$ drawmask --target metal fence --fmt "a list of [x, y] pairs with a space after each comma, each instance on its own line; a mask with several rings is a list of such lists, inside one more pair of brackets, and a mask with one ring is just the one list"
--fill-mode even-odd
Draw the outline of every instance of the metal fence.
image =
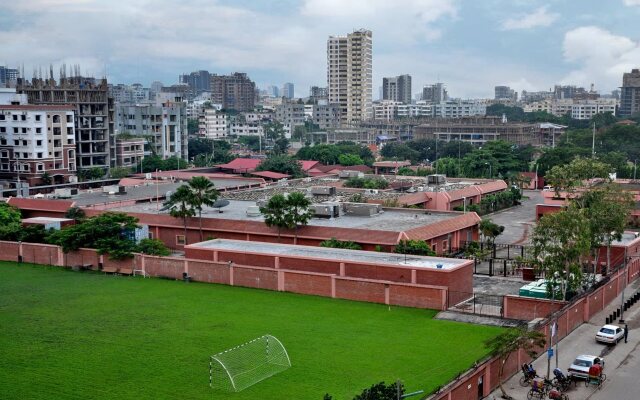
[[448, 310], [467, 313], [478, 315], [484, 315], [498, 317], [503, 317], [503, 295], [494, 295], [483, 293], [472, 293], [464, 292], [448, 291]]

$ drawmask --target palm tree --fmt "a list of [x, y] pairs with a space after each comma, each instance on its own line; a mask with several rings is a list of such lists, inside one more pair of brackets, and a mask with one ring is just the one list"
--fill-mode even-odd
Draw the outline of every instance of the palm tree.
[[537, 354], [537, 349], [543, 348], [546, 343], [545, 334], [534, 330], [530, 331], [525, 328], [510, 329], [499, 335], [485, 341], [485, 345], [490, 351], [491, 355], [499, 358], [501, 362], [498, 377], [499, 385], [503, 399], [514, 399], [507, 394], [503, 386], [502, 380], [504, 371], [504, 367], [510, 355], [518, 350], [523, 349], [530, 358], [534, 358]]
[[280, 242], [282, 228], [292, 228], [293, 226], [291, 219], [290, 213], [287, 212], [288, 207], [286, 198], [281, 194], [276, 194], [270, 198], [266, 205], [260, 208], [260, 212], [264, 215], [264, 222], [268, 227], [274, 226], [278, 228], [278, 241]]
[[207, 206], [211, 207], [215, 203], [219, 196], [219, 192], [215, 188], [213, 183], [207, 178], [203, 176], [198, 176], [193, 178], [188, 182], [188, 186], [192, 194], [193, 207], [197, 210], [199, 220], [200, 240], [203, 241], [202, 218], [202, 212], [203, 206]]
[[297, 233], [298, 225], [306, 225], [313, 215], [313, 212], [309, 208], [312, 202], [301, 192], [294, 192], [289, 194], [286, 200], [287, 209], [287, 213], [290, 214], [291, 221], [295, 228], [295, 242], [297, 242]]
[[193, 205], [193, 194], [187, 185], [182, 185], [164, 202], [162, 210], [168, 210], [170, 215], [175, 218], [182, 218], [184, 226], [184, 235], [185, 239], [184, 244], [187, 245], [187, 217], [192, 217], [196, 215], [196, 210]]

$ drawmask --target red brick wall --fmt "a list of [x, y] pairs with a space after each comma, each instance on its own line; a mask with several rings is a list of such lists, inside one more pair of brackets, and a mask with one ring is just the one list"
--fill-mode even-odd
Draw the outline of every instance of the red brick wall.
[[395, 282], [411, 283], [411, 269], [399, 267], [391, 267], [371, 265], [355, 263], [345, 263], [345, 276], [352, 277], [362, 278], [366, 279], [383, 280]]
[[446, 307], [446, 288], [439, 288], [423, 287], [407, 285], [401, 285], [389, 284], [389, 303], [402, 306], [421, 308], [427, 308], [439, 310], [444, 310]]
[[218, 262], [226, 262], [231, 261], [235, 264], [251, 266], [258, 266], [262, 267], [275, 268], [275, 256], [263, 255], [247, 253], [231, 252], [218, 251]]
[[284, 290], [290, 292], [331, 297], [331, 283], [332, 279], [331, 276], [291, 272], [284, 272]]
[[103, 257], [103, 268], [107, 268], [128, 269], [132, 271], [139, 268], [135, 265], [135, 261], [136, 261], [134, 257], [121, 260], [111, 260], [106, 253]]
[[184, 271], [184, 259], [178, 258], [161, 257], [145, 256], [144, 268], [147, 274], [151, 276], [172, 278], [177, 279], [182, 279], [182, 275]]
[[553, 312], [560, 310], [566, 303], [564, 302], [552, 302], [551, 300], [547, 300], [507, 295], [508, 296], [504, 296], [504, 314], [505, 318], [519, 319], [529, 321], [538, 318], [545, 317]]
[[369, 282], [356, 280], [348, 278], [335, 278], [336, 292], [336, 297], [347, 299], [370, 302], [385, 303], [385, 284], [378, 282]]
[[234, 266], [233, 279], [235, 286], [241, 286], [265, 289], [274, 290], [278, 290], [277, 271], [268, 269]]
[[99, 256], [96, 250], [92, 249], [79, 249], [79, 250], [67, 253], [63, 257], [65, 266], [84, 265], [89, 264], [91, 265], [91, 269], [96, 270], [98, 269], [99, 260]]
[[7, 261], [18, 261], [19, 251], [19, 244], [15, 242], [10, 242], [0, 241], [0, 260]]
[[58, 265], [58, 246], [32, 243], [22, 243], [22, 248], [23, 262], [47, 265]]
[[287, 269], [299, 271], [305, 271], [330, 274], [340, 274], [340, 263], [338, 262], [304, 259], [289, 257], [280, 257], [279, 264], [279, 269]]
[[188, 263], [188, 273], [194, 281], [198, 281], [211, 283], [230, 284], [230, 279], [229, 266], [225, 263], [218, 263], [189, 260]]

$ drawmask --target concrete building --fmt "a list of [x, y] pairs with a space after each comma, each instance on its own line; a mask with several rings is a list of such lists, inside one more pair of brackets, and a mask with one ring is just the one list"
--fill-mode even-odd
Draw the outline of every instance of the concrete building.
[[305, 119], [305, 113], [304, 104], [290, 103], [285, 103], [276, 107], [275, 119], [279, 122], [285, 125], [296, 126], [304, 125]]
[[18, 179], [32, 186], [43, 183], [41, 176], [45, 173], [49, 175], [52, 183], [68, 183], [71, 177], [76, 175], [75, 107], [70, 105], [22, 105], [0, 105], [0, 177], [10, 179]]
[[537, 124], [502, 122], [502, 118], [498, 117], [464, 117], [466, 118], [437, 119], [431, 122], [422, 124], [414, 128], [414, 139], [436, 139], [440, 141], [447, 141], [458, 140], [467, 142], [477, 145], [482, 145], [488, 141], [499, 140], [504, 140], [519, 145], [540, 145], [542, 142], [539, 125]]
[[0, 88], [11, 87], [15, 87], [17, 83], [19, 76], [19, 71], [16, 69], [9, 68], [5, 66], [0, 66]]
[[411, 93], [412, 89], [411, 76], [407, 74], [398, 76], [383, 78], [383, 91], [382, 100], [389, 100], [409, 104], [411, 103]]
[[433, 110], [433, 105], [423, 101], [420, 101], [416, 104], [405, 104], [401, 102], [388, 100], [384, 100], [373, 105], [374, 113], [374, 119], [381, 121], [389, 121], [397, 119], [419, 117], [428, 117], [432, 116]]
[[147, 148], [145, 148], [145, 155], [156, 154], [163, 158], [168, 158], [174, 156], [187, 159], [188, 155], [187, 138], [187, 125], [186, 106], [184, 102], [172, 102], [168, 101], [162, 104], [121, 104], [117, 106], [118, 131], [122, 134], [126, 132], [137, 137], [145, 137], [147, 141]]
[[267, 87], [266, 91], [266, 95], [270, 97], [276, 97], [274, 98], [280, 97], [280, 89], [279, 87], [274, 85], [271, 85]]
[[191, 90], [190, 91], [191, 96], [196, 96], [203, 92], [209, 92], [211, 89], [211, 75], [208, 71], [204, 70], [197, 71], [180, 75], [179, 80], [180, 83], [187, 84]]
[[104, 168], [114, 167], [116, 159], [115, 155], [114, 106], [113, 100], [108, 93], [108, 85], [106, 79], [85, 78], [80, 76], [68, 77], [62, 75], [59, 84], [51, 77], [45, 80], [35, 78], [30, 81], [22, 79], [18, 81], [17, 92], [27, 94], [28, 104], [39, 105], [54, 105], [69, 104], [75, 107], [75, 129], [77, 150], [76, 155], [77, 159], [76, 164], [77, 169]]
[[318, 125], [320, 129], [337, 129], [340, 125], [340, 107], [337, 105], [328, 105], [314, 104], [312, 107], [311, 116], [311, 120], [313, 124]]
[[521, 101], [526, 103], [530, 102], [546, 100], [553, 99], [555, 95], [553, 91], [543, 91], [531, 92], [523, 90], [521, 94]]
[[[261, 137], [264, 136], [264, 129], [262, 124], [258, 122], [241, 122], [237, 121], [230, 124], [230, 135], [238, 137], [241, 136], [257, 136]], [[286, 137], [286, 131], [285, 134]]]
[[144, 157], [144, 148], [146, 140], [143, 138], [128, 137], [122, 136], [116, 138], [116, 162], [118, 166], [127, 167], [135, 167], [141, 162]]
[[534, 102], [524, 105], [524, 112], [546, 112], [559, 117], [569, 114], [573, 119], [588, 120], [597, 114], [609, 112], [615, 115], [616, 111], [617, 100], [612, 98], [600, 98], [592, 100], [580, 100], [576, 98], [570, 98], [558, 100], [543, 100]]
[[246, 73], [233, 73], [235, 74], [222, 76], [213, 74], [211, 77], [211, 98], [213, 103], [221, 104], [223, 109], [242, 111], [252, 111], [255, 105], [256, 91], [255, 83], [249, 79]]
[[206, 108], [199, 120], [199, 135], [206, 137], [204, 138], [215, 139], [224, 138], [229, 135], [230, 127], [230, 119], [228, 114], [215, 108]]
[[623, 74], [623, 83], [620, 89], [620, 103], [619, 116], [623, 117], [627, 117], [640, 112], [640, 69], [632, 69], [632, 71]]
[[323, 101], [327, 102], [328, 100], [328, 91], [327, 87], [323, 87], [313, 86], [310, 89], [309, 100], [313, 103], [315, 104], [319, 102], [319, 101]]
[[495, 94], [494, 99], [498, 100], [517, 101], [517, 97], [518, 95], [516, 91], [512, 89], [508, 86], [495, 86], [494, 90]]
[[433, 103], [439, 103], [448, 100], [448, 93], [444, 84], [445, 83], [436, 83], [431, 85], [427, 85], [423, 87], [422, 96], [422, 100]]
[[478, 100], [448, 100], [437, 103], [433, 103], [431, 108], [433, 116], [437, 118], [458, 118], [472, 116], [482, 116], [486, 115], [486, 102]]
[[295, 96], [294, 84], [292, 83], [288, 82], [284, 84], [282, 88], [282, 97], [284, 97], [288, 99], [293, 99]]
[[16, 88], [4, 88], [0, 87], [0, 105], [11, 105], [28, 104], [27, 97], [24, 93], [20, 94], [16, 93]]
[[352, 125], [358, 122], [372, 118], [372, 31], [362, 29], [343, 36], [330, 36], [327, 42], [327, 68], [328, 100], [330, 104], [338, 104], [340, 107], [341, 125], [346, 126]]

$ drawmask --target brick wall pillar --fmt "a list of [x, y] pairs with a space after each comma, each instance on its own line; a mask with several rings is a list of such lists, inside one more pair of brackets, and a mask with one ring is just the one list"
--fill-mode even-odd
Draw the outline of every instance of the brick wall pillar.
[[274, 259], [274, 265], [275, 269], [279, 269], [279, 265], [280, 257], [278, 256], [277, 255]]
[[340, 276], [345, 276], [345, 265], [344, 263], [340, 263]]
[[417, 282], [417, 271], [414, 269], [412, 269], [411, 272], [411, 282], [412, 284], [416, 284]]
[[285, 289], [285, 280], [284, 271], [277, 271], [277, 290], [280, 291], [284, 291]]
[[19, 251], [18, 256], [19, 254], [19, 260], [23, 261], [23, 244], [22, 242], [18, 242], [19, 244]]
[[140, 268], [143, 272], [143, 278], [146, 274], [146, 257], [143, 253], [141, 256], [141, 263]]
[[214, 262], [218, 262], [218, 251], [216, 250], [214, 251], [213, 252], [213, 260]]
[[335, 275], [331, 275], [331, 297], [334, 298], [336, 297], [336, 286]]
[[387, 284], [385, 284], [384, 289], [385, 300], [385, 304], [388, 305], [390, 304], [390, 292], [389, 285]]
[[64, 252], [63, 252], [61, 247], [57, 247], [57, 263], [56, 265], [60, 266], [64, 266]]
[[487, 397], [491, 393], [492, 383], [490, 380], [491, 378], [491, 362], [487, 362], [486, 364], [485, 362], [485, 368], [483, 380], [483, 396]]
[[230, 283], [228, 283], [232, 286], [234, 286], [234, 268], [232, 263], [230, 263], [229, 266], [229, 277]]
[[187, 275], [189, 274], [189, 261], [190, 260], [186, 259], [184, 261], [184, 272], [188, 274]]

